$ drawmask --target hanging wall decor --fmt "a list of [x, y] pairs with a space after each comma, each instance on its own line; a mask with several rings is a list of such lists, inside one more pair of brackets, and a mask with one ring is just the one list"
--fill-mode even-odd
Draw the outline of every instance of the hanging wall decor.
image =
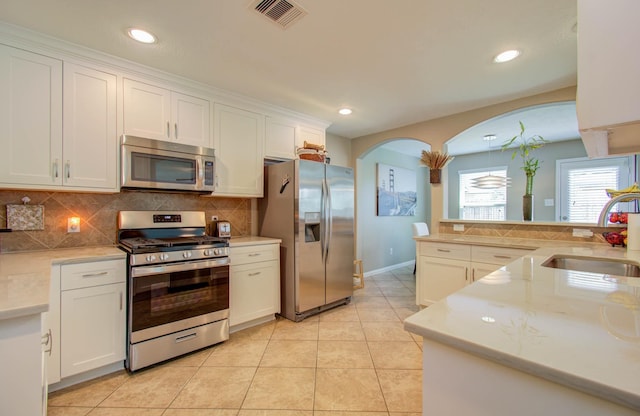
[[377, 216], [415, 216], [417, 198], [416, 177], [416, 171], [397, 167], [378, 163], [377, 166]]

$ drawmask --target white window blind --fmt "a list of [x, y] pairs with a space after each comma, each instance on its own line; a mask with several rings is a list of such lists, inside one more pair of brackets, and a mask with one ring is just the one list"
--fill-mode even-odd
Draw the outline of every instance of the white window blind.
[[475, 170], [459, 171], [459, 187], [460, 191], [459, 200], [459, 206], [460, 214], [459, 218], [463, 219], [482, 220], [505, 220], [506, 216], [506, 186], [495, 189], [481, 189], [473, 187], [470, 183], [473, 179], [488, 175], [506, 177], [507, 172], [506, 167], [500, 167], [492, 170]]
[[575, 169], [568, 170], [567, 187], [569, 200], [568, 213], [571, 222], [597, 222], [600, 212], [609, 199], [606, 193], [602, 189], [617, 189], [618, 187], [620, 173], [618, 166], [608, 166], [610, 167]]
[[[633, 157], [612, 157], [599, 159], [577, 159], [557, 160], [557, 167], [558, 177], [557, 192], [559, 218], [562, 221], [584, 223], [593, 223], [598, 221], [599, 214], [604, 206], [609, 200], [606, 189], [622, 189], [633, 183], [633, 176], [632, 171]], [[629, 211], [629, 204], [618, 204], [613, 210]]]

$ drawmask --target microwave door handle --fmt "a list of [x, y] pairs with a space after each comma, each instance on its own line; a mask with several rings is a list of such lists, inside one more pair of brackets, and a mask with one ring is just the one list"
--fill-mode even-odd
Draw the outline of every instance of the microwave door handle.
[[198, 189], [203, 189], [204, 187], [204, 164], [200, 157], [196, 158], [197, 184]]

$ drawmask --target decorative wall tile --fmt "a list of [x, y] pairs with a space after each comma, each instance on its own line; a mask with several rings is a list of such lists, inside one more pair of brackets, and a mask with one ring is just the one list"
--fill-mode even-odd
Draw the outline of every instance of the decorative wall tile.
[[[25, 191], [13, 191], [0, 191], [0, 222], [6, 222], [6, 205], [19, 204], [24, 196], [31, 198], [31, 204], [43, 205], [46, 211], [43, 230], [16, 231], [0, 234], [0, 251], [9, 252], [61, 248], [83, 247], [116, 244], [117, 213], [122, 210], [185, 210], [204, 211], [208, 222], [212, 215], [217, 215], [221, 219], [228, 219], [232, 224], [232, 236], [251, 235], [251, 199], [203, 197], [194, 194], [126, 191], [114, 194]], [[67, 233], [67, 219], [72, 216], [81, 217], [80, 233]]]

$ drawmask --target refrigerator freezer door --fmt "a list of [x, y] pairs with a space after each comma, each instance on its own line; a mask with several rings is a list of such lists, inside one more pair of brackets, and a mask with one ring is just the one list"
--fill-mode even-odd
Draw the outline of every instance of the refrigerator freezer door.
[[310, 161], [300, 160], [295, 162], [298, 171], [296, 184], [297, 194], [295, 204], [297, 208], [296, 217], [298, 221], [298, 226], [296, 232], [296, 268], [297, 272], [295, 285], [296, 295], [296, 312], [301, 313], [325, 305], [325, 269], [323, 259], [323, 249], [325, 226], [323, 219], [324, 201], [323, 194], [324, 164]]
[[353, 253], [354, 231], [354, 188], [353, 169], [330, 165], [326, 165], [326, 182], [328, 190], [327, 200], [328, 204], [326, 221], [328, 228], [326, 267], [326, 302], [330, 303], [353, 295], [353, 263], [354, 257]]

